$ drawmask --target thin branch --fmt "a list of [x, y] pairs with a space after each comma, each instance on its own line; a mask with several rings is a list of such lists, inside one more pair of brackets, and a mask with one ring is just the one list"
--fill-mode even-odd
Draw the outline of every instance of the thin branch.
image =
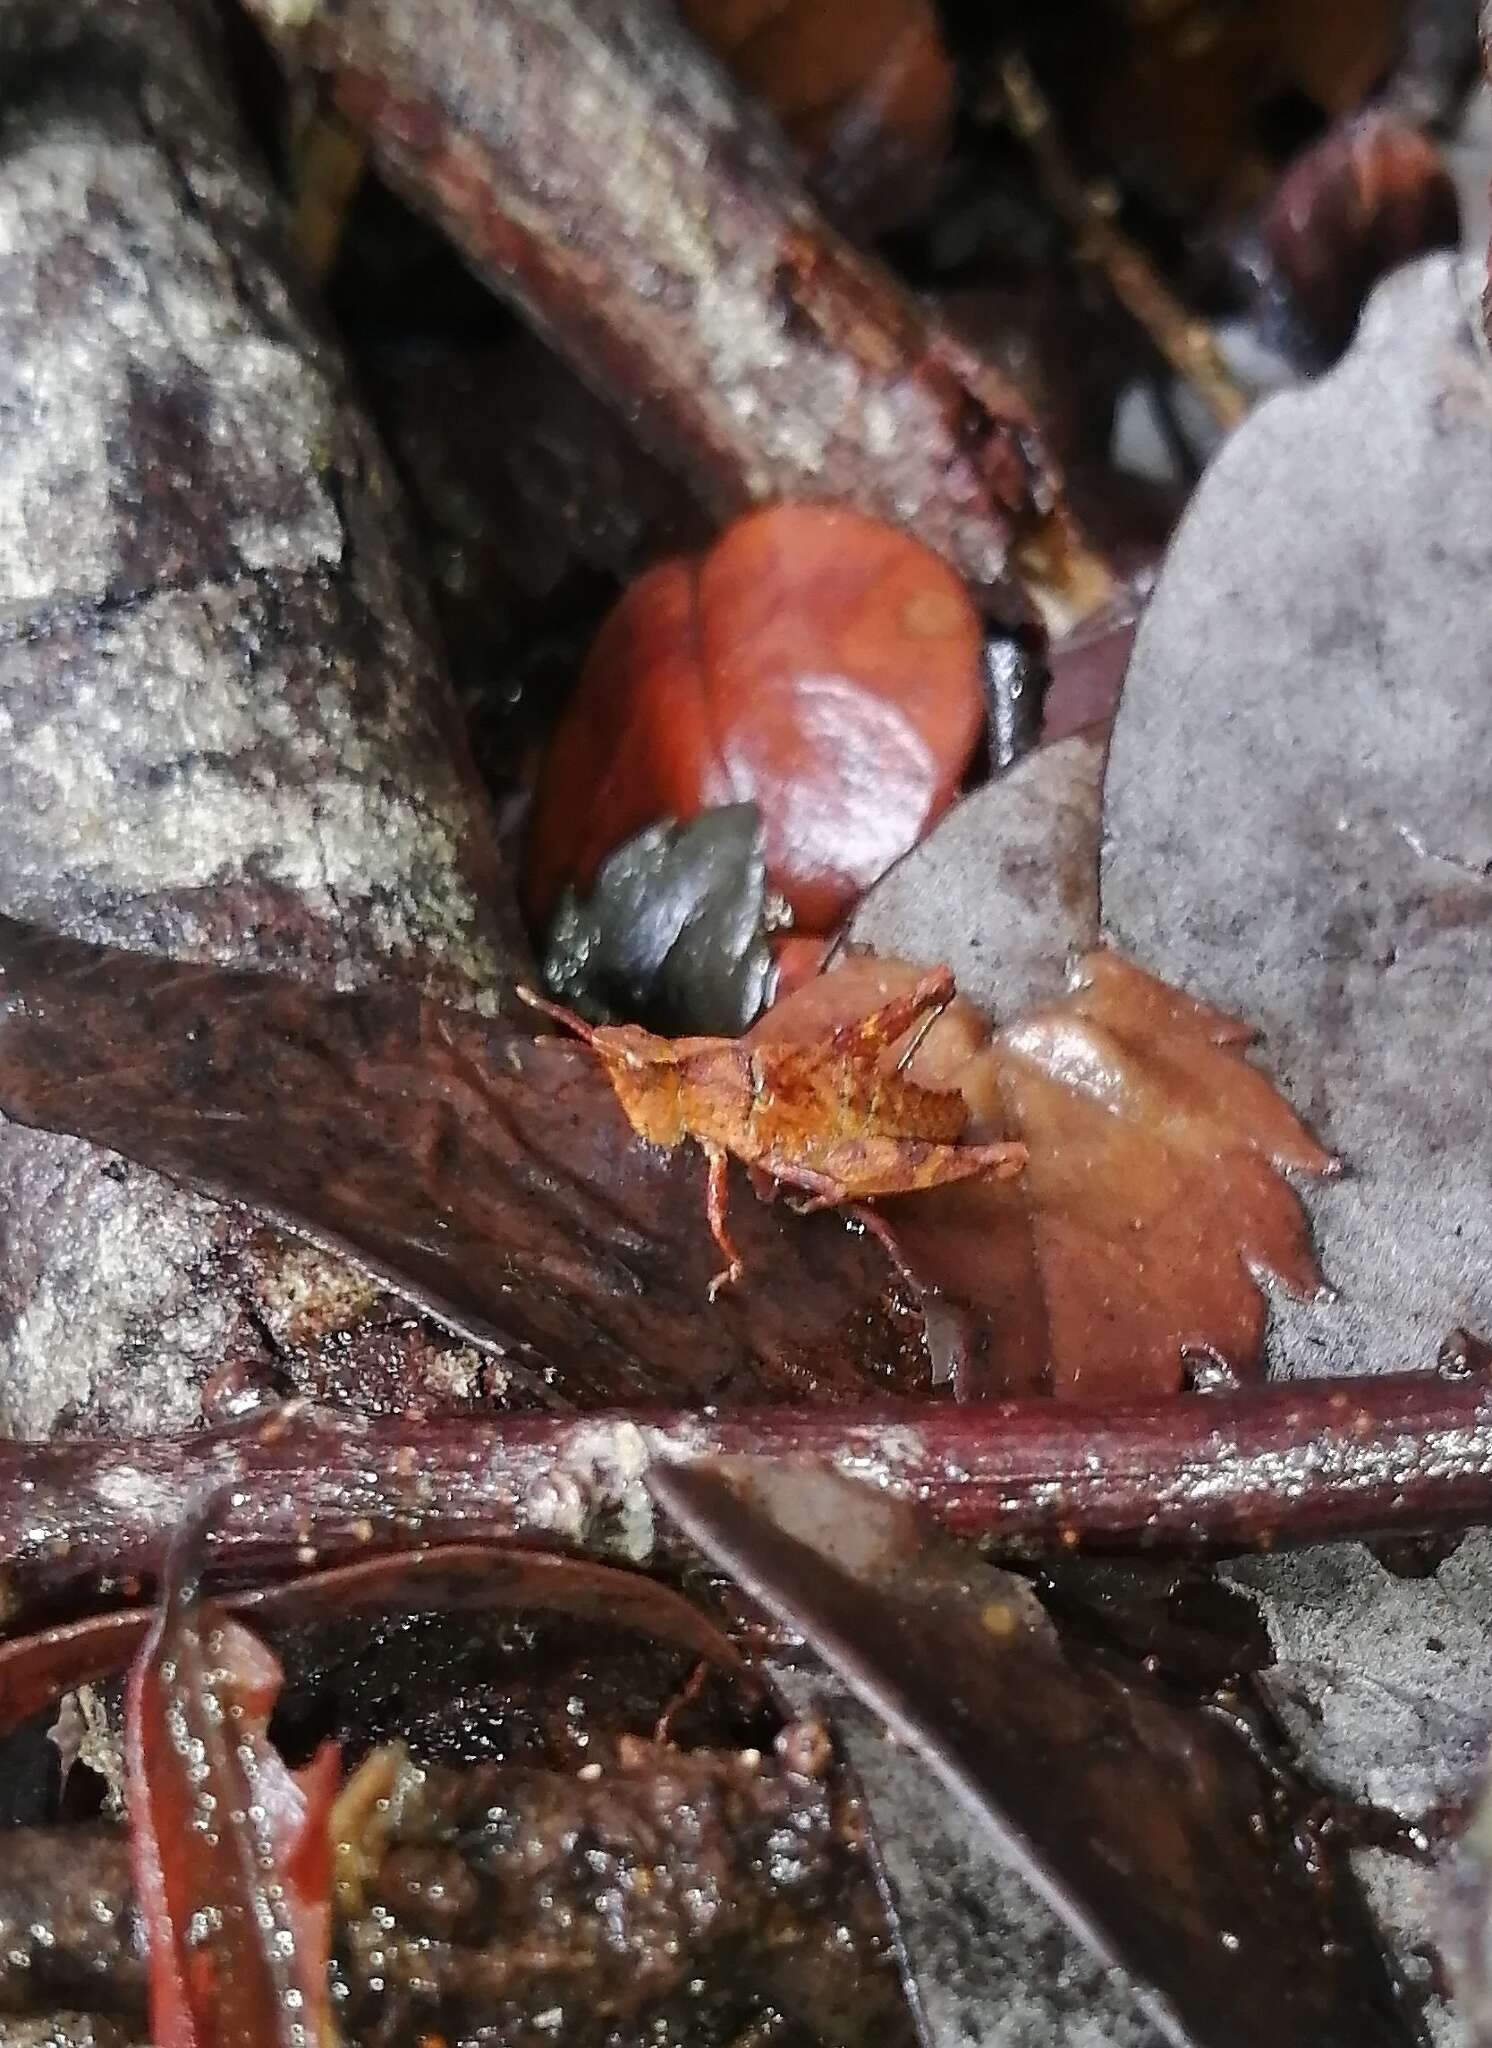
[[1225, 433], [1238, 425], [1249, 410], [1248, 396], [1234, 378], [1209, 327], [1178, 299], [1149, 258], [1115, 223], [1096, 192], [1084, 181], [1069, 155], [1052, 111], [1024, 57], [1011, 53], [1000, 64], [1000, 82], [1011, 126], [1030, 152], [1048, 198], [1077, 234], [1079, 252], [1104, 272], [1115, 295], [1176, 373], [1193, 389]]
[[1307, 1543], [1364, 1534], [1452, 1528], [1492, 1519], [1492, 1379], [1480, 1362], [1459, 1370], [1306, 1382], [1132, 1404], [1083, 1405], [1038, 1399], [960, 1406], [908, 1402], [852, 1412], [770, 1406], [723, 1416], [693, 1411], [612, 1412], [587, 1418], [361, 1417], [292, 1404], [231, 1428], [166, 1439], [0, 1444], [0, 1550], [12, 1605], [66, 1587], [117, 1592], [157, 1570], [168, 1534], [205, 1486], [226, 1487], [228, 1504], [214, 1556], [232, 1571], [301, 1568], [388, 1544], [484, 1538], [515, 1539], [643, 1562], [680, 1547], [655, 1514], [645, 1479], [653, 1460], [754, 1456], [814, 1460], [922, 1503], [950, 1530], [1016, 1551], [1089, 1549], [1221, 1552]]

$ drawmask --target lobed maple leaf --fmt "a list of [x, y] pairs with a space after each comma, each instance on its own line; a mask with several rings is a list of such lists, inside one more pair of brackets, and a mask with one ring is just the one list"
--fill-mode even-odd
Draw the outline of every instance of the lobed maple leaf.
[[[984, 1385], [965, 1378], [964, 1393], [1046, 1384], [1054, 1393], [1092, 1397], [1180, 1388], [1190, 1360], [1209, 1357], [1242, 1374], [1261, 1369], [1269, 1279], [1305, 1297], [1323, 1291], [1304, 1212], [1284, 1172], [1326, 1175], [1337, 1166], [1245, 1053], [1254, 1035], [1246, 1024], [1172, 989], [1114, 951], [1098, 949], [1075, 962], [1063, 997], [991, 1031], [970, 1004], [956, 1003], [929, 1030], [906, 1070], [926, 1087], [958, 1087], [968, 1106], [968, 1139], [1025, 1143], [1028, 1164], [1019, 1181], [981, 1180], [885, 1203], [881, 1209], [911, 1270], [922, 1283], [989, 1316], [996, 1354]], [[904, 962], [856, 955], [774, 1007], [749, 1036], [752, 1042], [809, 1039], [914, 985], [922, 970]]]

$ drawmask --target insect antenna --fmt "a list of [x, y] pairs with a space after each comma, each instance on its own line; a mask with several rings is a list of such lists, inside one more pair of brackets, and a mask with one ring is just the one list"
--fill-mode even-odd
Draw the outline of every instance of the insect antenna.
[[918, 1023], [906, 1047], [896, 1062], [894, 1071], [899, 1073], [905, 1072], [925, 1041], [932, 1028], [943, 1015], [953, 1000], [954, 990], [950, 987], [946, 993], [927, 1008]]
[[570, 1032], [592, 1047], [596, 1044], [595, 1028], [575, 1012], [539, 995], [527, 986], [520, 984], [516, 986], [516, 994], [525, 1004], [562, 1025]]

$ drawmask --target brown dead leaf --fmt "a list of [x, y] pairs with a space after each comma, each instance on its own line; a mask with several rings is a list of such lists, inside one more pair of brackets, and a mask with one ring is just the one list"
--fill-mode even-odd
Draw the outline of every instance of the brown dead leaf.
[[[1254, 1035], [1247, 1025], [1168, 987], [1116, 953], [1099, 949], [1077, 961], [1062, 999], [992, 1032], [972, 1006], [958, 1001], [929, 1029], [907, 1072], [928, 1087], [958, 1087], [969, 1107], [968, 1139], [1025, 1142], [1029, 1164], [1017, 1181], [979, 1180], [885, 1203], [882, 1211], [909, 1266], [921, 1283], [979, 1312], [992, 1326], [990, 1355], [960, 1372], [958, 1391], [976, 1395], [1044, 1385], [1059, 1395], [1118, 1396], [1180, 1388], [1190, 1360], [1212, 1357], [1243, 1375], [1261, 1370], [1267, 1278], [1303, 1296], [1322, 1290], [1303, 1210], [1283, 1171], [1328, 1175], [1336, 1166], [1245, 1052]], [[751, 1033], [751, 1042], [819, 1037], [836, 1022], [892, 999], [915, 983], [921, 970], [901, 961], [854, 957], [777, 1005]]]

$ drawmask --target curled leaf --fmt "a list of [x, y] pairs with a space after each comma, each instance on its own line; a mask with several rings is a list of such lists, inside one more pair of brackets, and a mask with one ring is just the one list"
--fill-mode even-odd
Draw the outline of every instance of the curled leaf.
[[[480, 1611], [532, 1608], [632, 1630], [691, 1652], [749, 1686], [754, 1683], [735, 1647], [692, 1602], [646, 1574], [551, 1552], [486, 1543], [463, 1543], [397, 1552], [315, 1571], [272, 1585], [222, 1595], [218, 1608], [265, 1631], [328, 1621], [344, 1616], [405, 1610]], [[160, 1623], [144, 1608], [132, 1607], [56, 1625], [0, 1645], [0, 1734], [14, 1728], [64, 1692], [118, 1674]]]
[[125, 1727], [129, 1818], [135, 1883], [149, 1949], [152, 2038], [165, 2048], [331, 2048], [335, 2037], [329, 1999], [331, 1842], [328, 1821], [340, 1768], [336, 1745], [325, 1745], [304, 1772], [293, 1775], [267, 1739], [268, 1720], [281, 1685], [280, 1666], [265, 1644], [198, 1592], [194, 1557], [178, 1548], [158, 1617], [130, 1674]]
[[1387, 272], [1433, 249], [1456, 247], [1460, 226], [1456, 188], [1436, 144], [1418, 127], [1386, 109], [1371, 108], [1340, 122], [1297, 158], [1272, 194], [1258, 225], [1259, 283], [1288, 347], [1312, 370], [1333, 361], [1347, 345], [1368, 292]]

